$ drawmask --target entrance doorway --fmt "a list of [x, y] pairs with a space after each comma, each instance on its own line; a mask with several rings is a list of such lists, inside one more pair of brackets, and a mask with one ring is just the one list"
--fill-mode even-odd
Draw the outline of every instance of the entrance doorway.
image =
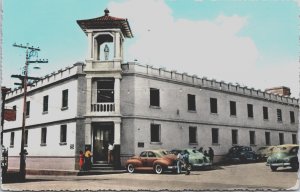
[[104, 162], [108, 161], [108, 148], [109, 142], [112, 142], [113, 144], [114, 138], [114, 124], [112, 123], [98, 123], [93, 125], [93, 160], [94, 162], [99, 161], [104, 161]]

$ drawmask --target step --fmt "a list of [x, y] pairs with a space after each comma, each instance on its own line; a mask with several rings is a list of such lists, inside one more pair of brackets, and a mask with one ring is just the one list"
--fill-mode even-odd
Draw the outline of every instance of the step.
[[113, 167], [113, 164], [92, 164], [92, 167]]
[[91, 167], [91, 170], [114, 170], [114, 167]]

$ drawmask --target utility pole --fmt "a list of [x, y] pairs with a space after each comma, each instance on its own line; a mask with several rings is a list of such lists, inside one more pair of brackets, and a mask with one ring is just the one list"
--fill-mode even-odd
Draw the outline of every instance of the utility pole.
[[48, 63], [48, 60], [37, 60], [31, 61], [30, 58], [34, 56], [37, 56], [38, 51], [40, 51], [40, 49], [39, 47], [35, 47], [31, 46], [31, 48], [28, 43], [25, 45], [21, 45], [23, 44], [18, 45], [15, 43], [12, 45], [15, 47], [26, 49], [26, 58], [24, 70], [24, 80], [23, 85], [24, 89], [23, 102], [23, 116], [22, 123], [21, 142], [20, 161], [20, 173], [19, 171], [21, 181], [25, 181], [26, 173], [26, 166], [25, 157], [26, 153], [24, 149], [25, 133], [26, 109], [27, 90], [28, 72], [28, 68], [30, 63]]

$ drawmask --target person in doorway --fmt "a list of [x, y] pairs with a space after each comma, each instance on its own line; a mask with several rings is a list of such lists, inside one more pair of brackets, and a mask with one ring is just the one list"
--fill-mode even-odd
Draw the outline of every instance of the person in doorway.
[[114, 145], [111, 141], [108, 146], [108, 163], [112, 163], [114, 158], [113, 155]]
[[85, 163], [85, 169], [88, 170], [91, 168], [91, 160], [92, 154], [89, 147], [86, 147], [85, 154], [85, 160], [84, 165]]
[[84, 165], [84, 156], [83, 151], [80, 150], [79, 154], [80, 152], [79, 157], [79, 161], [80, 171], [81, 171], [85, 168], [83, 167]]
[[208, 154], [211, 161], [211, 163], [213, 163], [214, 153], [213, 149], [210, 147], [209, 148]]

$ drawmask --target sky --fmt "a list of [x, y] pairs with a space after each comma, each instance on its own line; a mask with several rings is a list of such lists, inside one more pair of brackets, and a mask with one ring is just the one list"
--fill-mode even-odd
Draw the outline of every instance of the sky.
[[38, 59], [49, 59], [49, 64], [39, 64], [40, 70], [33, 69], [38, 65], [31, 64], [29, 74], [31, 76], [40, 77], [66, 67], [80, 61], [84, 62], [87, 57], [88, 44], [86, 36], [75, 21], [103, 16], [105, 7], [110, 10], [110, 15], [128, 19], [134, 38], [125, 40], [125, 50], [124, 62], [136, 61], [143, 65], [151, 65], [158, 68], [163, 67], [167, 69], [220, 81], [235, 83], [252, 88], [263, 90], [267, 88], [278, 86], [286, 86], [291, 88], [292, 97], [299, 98], [299, 17], [298, 19], [300, 3], [295, 0], [100, 0], [3, 0], [2, 59], [2, 86], [13, 87], [18, 80], [9, 77], [13, 74], [21, 74], [25, 59], [25, 50], [11, 46], [15, 43], [20, 44], [28, 44], [41, 49], [38, 55]]

